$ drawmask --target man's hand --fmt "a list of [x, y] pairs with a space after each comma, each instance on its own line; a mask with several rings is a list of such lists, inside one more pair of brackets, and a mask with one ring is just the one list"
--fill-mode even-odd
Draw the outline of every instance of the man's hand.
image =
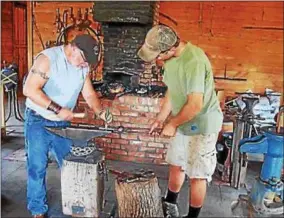
[[166, 124], [163, 129], [162, 134], [162, 135], [172, 137], [176, 134], [176, 129], [178, 128], [172, 123], [170, 122]]
[[57, 115], [57, 116], [63, 120], [70, 121], [73, 119], [74, 115], [72, 111], [68, 109], [64, 108], [63, 107]]
[[154, 131], [159, 127], [162, 127], [163, 124], [171, 112], [171, 106], [169, 98], [169, 91], [167, 91], [165, 96], [163, 104], [160, 112], [156, 118], [156, 119], [152, 124], [150, 129], [149, 134], [154, 135], [159, 135], [161, 132]]
[[105, 109], [107, 110], [103, 110], [98, 114], [99, 118], [103, 120], [107, 123], [111, 123], [113, 119], [113, 116], [109, 110], [110, 109]]
[[152, 124], [149, 132], [150, 135], [158, 135], [159, 133], [154, 130], [159, 127], [161, 123], [162, 122], [156, 119]]

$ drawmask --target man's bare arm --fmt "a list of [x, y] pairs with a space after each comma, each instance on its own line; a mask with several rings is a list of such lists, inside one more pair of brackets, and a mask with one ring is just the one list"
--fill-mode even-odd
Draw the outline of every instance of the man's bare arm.
[[165, 95], [164, 101], [160, 112], [157, 117], [157, 120], [163, 123], [167, 118], [171, 112], [171, 110], [172, 110], [170, 101], [169, 96], [169, 92], [167, 91]]
[[49, 77], [49, 59], [44, 55], [40, 55], [35, 61], [28, 75], [23, 88], [23, 94], [27, 97], [40, 106], [47, 108], [49, 105], [51, 101], [48, 97], [42, 90], [42, 89], [44, 85], [47, 81]]
[[91, 80], [89, 76], [87, 76], [87, 77], [84, 84], [82, 91], [82, 95], [85, 100], [90, 108], [97, 114], [101, 112], [102, 110], [101, 102], [100, 101], [98, 97], [96, 92], [95, 91], [91, 82]]
[[177, 115], [171, 118], [171, 119], [169, 122], [176, 127], [177, 127], [189, 121], [195, 117], [201, 110], [203, 106], [203, 93], [192, 93], [187, 96], [187, 100], [186, 104], [185, 104]]

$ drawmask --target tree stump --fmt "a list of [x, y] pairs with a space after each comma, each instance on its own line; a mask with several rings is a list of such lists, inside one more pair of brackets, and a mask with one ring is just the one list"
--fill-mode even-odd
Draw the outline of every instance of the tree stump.
[[87, 157], [85, 156], [80, 157], [71, 155], [69, 155], [63, 160], [63, 164], [61, 172], [61, 181], [62, 203], [63, 214], [67, 215], [71, 215], [74, 217], [98, 217], [103, 207], [104, 195], [104, 176], [103, 172], [104, 168], [104, 157], [100, 155], [100, 152], [94, 152], [93, 154]]
[[123, 173], [116, 179], [115, 184], [115, 189], [118, 205], [118, 213], [120, 218], [129, 217], [163, 217], [161, 197], [161, 191], [159, 187], [157, 178], [152, 171], [147, 171], [141, 170], [137, 173], [132, 174], [130, 173]]

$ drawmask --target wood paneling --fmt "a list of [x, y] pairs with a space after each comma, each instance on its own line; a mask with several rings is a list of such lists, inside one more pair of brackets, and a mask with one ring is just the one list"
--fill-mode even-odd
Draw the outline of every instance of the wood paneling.
[[[73, 11], [76, 17], [78, 9], [81, 8], [83, 13], [85, 8], [91, 8], [94, 2], [87, 1], [81, 2], [62, 2], [57, 1], [57, 2], [34, 2], [32, 13], [33, 12], [37, 27], [44, 43], [44, 44], [48, 41], [56, 41], [58, 35], [55, 23], [54, 25], [56, 14], [56, 9], [59, 8], [62, 20], [62, 12], [65, 10], [69, 10], [73, 6]], [[32, 37], [33, 42], [32, 47], [33, 45], [33, 51], [32, 56], [34, 57], [43, 49], [38, 35], [35, 31], [35, 27], [33, 25], [33, 39]], [[91, 14], [88, 19], [92, 20]], [[31, 17], [31, 14], [27, 15]]]
[[14, 34], [13, 40], [14, 48], [13, 53], [14, 61], [18, 64], [19, 70], [19, 80], [21, 81], [20, 86], [19, 86], [21, 90], [21, 86], [24, 75], [28, 72], [27, 61], [27, 24], [26, 15], [27, 11], [26, 9], [26, 5], [20, 4], [15, 4], [14, 8], [13, 9], [13, 21], [14, 19], [13, 26], [13, 36]]
[[23, 76], [27, 71], [27, 42], [26, 19], [26, 2], [17, 1], [15, 2], [1, 2], [1, 45], [1, 60], [3, 61], [5, 60], [9, 64], [13, 62], [18, 65], [19, 73], [19, 90], [21, 90], [21, 87]]
[[263, 92], [265, 88], [270, 88], [282, 92], [283, 90], [283, 2], [160, 2], [160, 11], [178, 22], [177, 26], [163, 17], [159, 17], [161, 22], [169, 25], [175, 29], [183, 40], [189, 41], [201, 47], [209, 56], [216, 76], [223, 76], [226, 64], [227, 76], [233, 76], [247, 78], [247, 82], [224, 81], [220, 80], [215, 82], [218, 89], [224, 89], [229, 93], [251, 89], [256, 92]]
[[[283, 2], [167, 2], [160, 2], [160, 11], [178, 22], [178, 26], [175, 26], [172, 22], [161, 16], [160, 21], [175, 28], [182, 39], [187, 40], [201, 47], [207, 53], [211, 60], [215, 75], [223, 76], [225, 67], [229, 76], [233, 76], [247, 78], [247, 82], [217, 81], [216, 84], [218, 89], [225, 89], [226, 92], [243, 91], [247, 89], [251, 89], [256, 92], [263, 92], [265, 88], [272, 88], [282, 92], [283, 86]], [[51, 40], [56, 40], [58, 35], [54, 22], [56, 9], [59, 8], [61, 12], [65, 9], [73, 7], [75, 15], [78, 8], [91, 8], [94, 2], [36, 2], [33, 11], [38, 28], [44, 42]], [[32, 56], [34, 57], [42, 48], [38, 35], [33, 31], [33, 51]]]
[[13, 14], [13, 2], [2, 2], [1, 0], [1, 58], [2, 62], [4, 60], [8, 62], [9, 63], [13, 61]]

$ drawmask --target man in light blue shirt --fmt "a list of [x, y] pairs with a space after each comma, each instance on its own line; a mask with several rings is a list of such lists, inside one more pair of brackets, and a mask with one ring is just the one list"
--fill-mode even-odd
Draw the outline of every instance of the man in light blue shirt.
[[43, 51], [38, 54], [24, 84], [23, 92], [26, 97], [25, 126], [25, 145], [27, 156], [27, 169], [28, 173], [27, 186], [27, 207], [34, 217], [44, 217], [48, 210], [45, 179], [48, 160], [48, 152], [51, 151], [54, 155], [60, 167], [64, 158], [71, 148], [71, 141], [53, 134], [46, 130], [45, 127], [65, 127], [69, 125], [74, 116], [73, 110], [76, 104], [80, 92], [88, 105], [99, 117], [107, 122], [111, 122], [113, 116], [106, 117], [106, 112], [102, 107], [96, 93], [93, 88], [89, 75], [89, 64], [96, 64], [98, 57], [98, 46], [97, 41], [90, 35], [84, 34], [76, 36], [74, 40], [69, 44], [50, 48]]

